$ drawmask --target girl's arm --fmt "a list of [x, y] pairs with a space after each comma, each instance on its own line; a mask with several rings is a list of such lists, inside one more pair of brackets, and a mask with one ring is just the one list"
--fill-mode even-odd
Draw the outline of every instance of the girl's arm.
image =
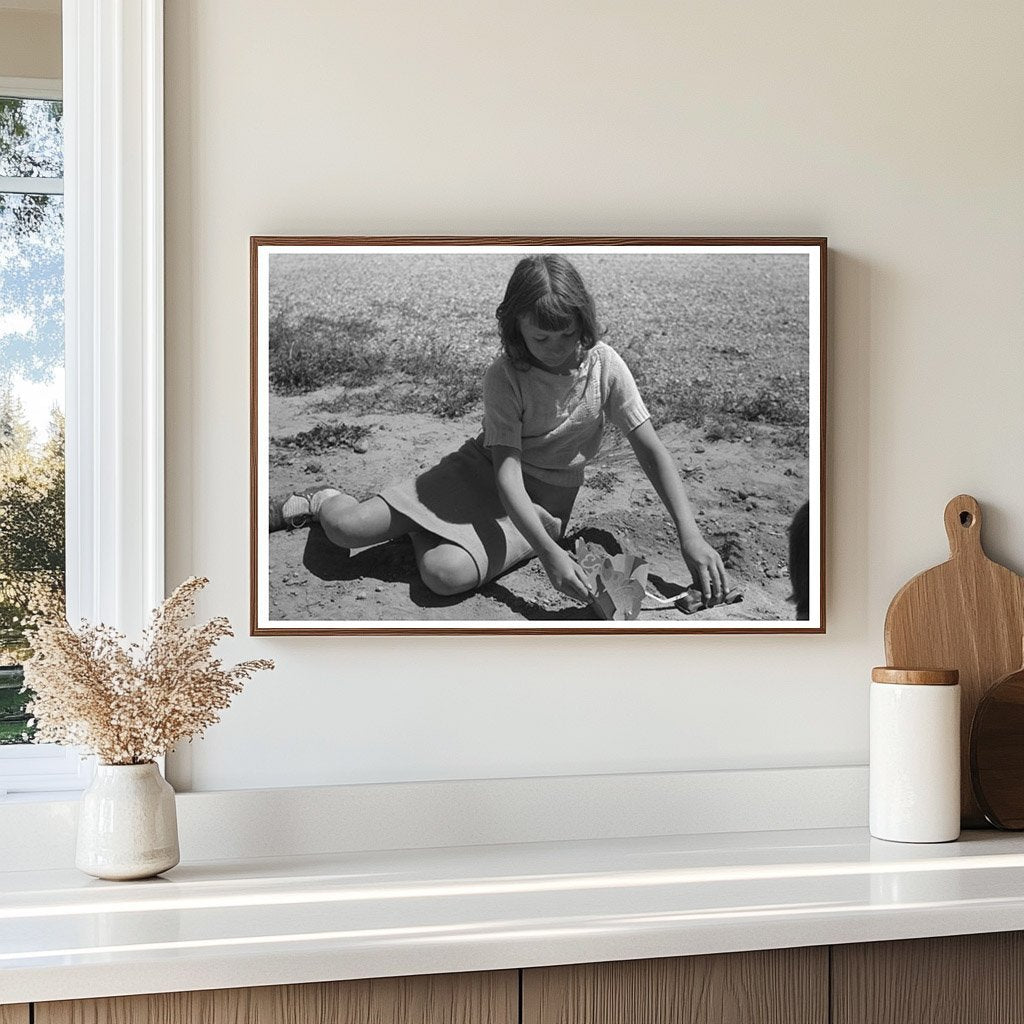
[[525, 489], [519, 451], [513, 448], [497, 445], [490, 448], [498, 492], [504, 507], [512, 522], [537, 553], [555, 590], [583, 603], [589, 600], [590, 592], [584, 572], [571, 556], [558, 545], [549, 535]]
[[699, 586], [706, 605], [721, 602], [728, 589], [728, 581], [722, 558], [704, 539], [697, 526], [691, 506], [674, 460], [660, 439], [649, 418], [626, 435], [640, 464], [668, 511], [676, 527], [684, 560], [691, 572], [694, 584]]

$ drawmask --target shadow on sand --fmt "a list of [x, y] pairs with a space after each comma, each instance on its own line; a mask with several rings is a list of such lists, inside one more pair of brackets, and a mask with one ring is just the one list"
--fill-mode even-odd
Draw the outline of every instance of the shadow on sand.
[[320, 580], [332, 582], [351, 582], [364, 579], [374, 579], [384, 583], [408, 584], [410, 601], [416, 606], [424, 608], [447, 607], [456, 605], [468, 595], [441, 597], [429, 590], [420, 579], [411, 542], [407, 535], [353, 553], [332, 543], [317, 524], [310, 528], [303, 554], [303, 566]]
[[[330, 582], [351, 582], [371, 578], [385, 583], [408, 584], [410, 603], [421, 608], [454, 607], [476, 594], [505, 605], [514, 617], [535, 621], [595, 621], [596, 617], [590, 608], [578, 606], [551, 609], [516, 594], [501, 583], [501, 577], [470, 593], [448, 597], [437, 596], [425, 586], [420, 579], [411, 542], [407, 536], [352, 553], [333, 544], [318, 525], [314, 525], [309, 530], [303, 553], [303, 567], [317, 578]], [[590, 542], [600, 544], [613, 554], [621, 550], [613, 536], [605, 530], [585, 528], [566, 538], [565, 544], [570, 550], [578, 537]], [[513, 573], [525, 563], [520, 563], [508, 571]]]

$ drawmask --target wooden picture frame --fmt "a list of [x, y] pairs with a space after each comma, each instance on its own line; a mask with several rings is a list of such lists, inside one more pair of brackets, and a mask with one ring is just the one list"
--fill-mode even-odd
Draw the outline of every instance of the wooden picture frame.
[[[250, 239], [251, 446], [250, 585], [252, 635], [687, 633], [824, 633], [827, 239], [815, 237], [323, 237], [255, 236]], [[495, 513], [438, 512], [422, 475], [477, 435], [474, 451], [490, 460], [495, 450], [480, 431], [486, 378], [490, 437], [506, 400], [519, 411], [554, 378], [559, 415], [583, 417], [572, 402], [597, 402], [607, 427], [600, 453], [591, 458], [560, 544], [588, 565], [588, 584], [605, 593], [604, 613], [629, 605], [637, 591], [607, 560], [599, 578], [579, 539], [596, 552], [635, 554], [648, 563], [641, 617], [619, 622], [560, 594], [536, 557], [479, 586], [480, 577], [493, 571]], [[565, 277], [567, 260], [593, 299], [600, 334], [591, 350], [581, 345], [555, 372], [540, 363], [529, 344], [506, 352], [495, 314], [517, 262], [527, 257]], [[732, 603], [702, 607], [669, 513], [635, 457], [638, 426], [622, 422], [627, 376], [635, 386], [695, 508], [694, 523], [725, 564]], [[445, 596], [422, 557], [437, 541], [440, 522], [460, 580], [474, 566], [476, 586]], [[417, 541], [404, 534], [366, 548], [341, 548], [339, 538], [376, 536], [383, 507], [398, 525], [412, 523]], [[523, 478], [535, 502], [549, 435], [530, 434]], [[287, 505], [287, 529], [272, 533], [288, 493], [320, 490], [326, 523], [312, 521], [306, 499]], [[397, 518], [397, 492], [426, 502], [423, 517]], [[475, 462], [471, 485], [441, 487], [461, 500], [478, 486], [495, 488]], [[549, 472], [559, 487], [575, 486], [560, 463]], [[357, 513], [328, 487], [368, 502]], [[561, 333], [542, 331], [530, 343], [560, 342]], [[504, 552], [518, 552], [504, 523]], [[351, 532], [361, 516], [371, 533]], [[512, 326], [503, 337], [524, 341]], [[800, 619], [793, 593], [803, 594]]]

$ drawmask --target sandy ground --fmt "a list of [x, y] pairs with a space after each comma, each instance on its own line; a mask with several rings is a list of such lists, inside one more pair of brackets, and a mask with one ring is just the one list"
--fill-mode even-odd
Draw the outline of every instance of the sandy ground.
[[[776, 448], [772, 427], [749, 423], [743, 438], [709, 441], [704, 431], [673, 423], [658, 432], [676, 459], [705, 536], [723, 555], [732, 583], [743, 591], [742, 603], [685, 614], [675, 609], [644, 611], [640, 619], [696, 624], [700, 619], [787, 620], [794, 616], [787, 570], [788, 526], [795, 511], [807, 498], [806, 460], [801, 452]], [[593, 612], [556, 593], [535, 558], [472, 594], [454, 598], [435, 597], [419, 580], [410, 543], [405, 538], [352, 553], [332, 545], [318, 527], [271, 534], [269, 545], [271, 619], [276, 621], [433, 620], [595, 620]], [[393, 480], [418, 473], [480, 431], [479, 412], [455, 421], [423, 414], [345, 415], [344, 423], [369, 427], [370, 433], [355, 446], [312, 452], [270, 443], [270, 492], [275, 495], [318, 485], [334, 486], [362, 500]], [[610, 427], [600, 456], [590, 466], [570, 523], [566, 544], [570, 548], [577, 535], [599, 543], [612, 553], [624, 549], [641, 554], [651, 562], [649, 589], [671, 596], [691, 584], [668, 516], [625, 441]], [[271, 399], [271, 420], [278, 439], [338, 419], [314, 409], [342, 392], [338, 387]]]

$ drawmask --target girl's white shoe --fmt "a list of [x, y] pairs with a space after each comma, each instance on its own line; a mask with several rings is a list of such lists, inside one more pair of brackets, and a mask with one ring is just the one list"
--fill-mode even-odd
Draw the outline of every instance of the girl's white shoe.
[[269, 532], [308, 526], [318, 521], [319, 510], [325, 500], [342, 494], [339, 490], [331, 488], [315, 488], [285, 496], [271, 497], [269, 505]]

